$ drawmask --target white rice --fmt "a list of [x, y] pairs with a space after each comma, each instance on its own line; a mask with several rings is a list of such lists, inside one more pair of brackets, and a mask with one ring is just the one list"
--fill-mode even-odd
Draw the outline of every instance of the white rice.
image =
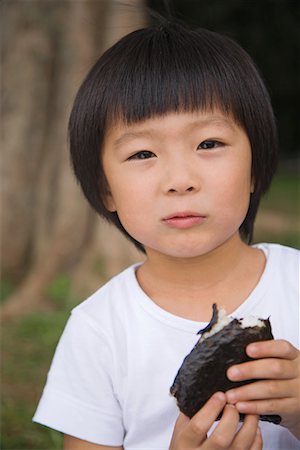
[[217, 323], [212, 326], [211, 330], [210, 330], [206, 332], [202, 335], [201, 340], [203, 340], [214, 335], [215, 334], [227, 325], [233, 320], [232, 318], [226, 315], [226, 311], [224, 309], [220, 309], [218, 312], [218, 319]]
[[[218, 332], [227, 325], [233, 320], [233, 318], [229, 316], [227, 316], [226, 312], [223, 308], [218, 311], [218, 319], [217, 323], [214, 324], [210, 330], [202, 334], [200, 341], [212, 336]], [[240, 324], [243, 329], [251, 327], [264, 327], [265, 323], [260, 319], [254, 316], [249, 316], [239, 320]]]
[[240, 319], [241, 328], [246, 328], [258, 326], [256, 327], [264, 327], [265, 325], [265, 323], [261, 320], [258, 318], [254, 316], [249, 316], [242, 319]]

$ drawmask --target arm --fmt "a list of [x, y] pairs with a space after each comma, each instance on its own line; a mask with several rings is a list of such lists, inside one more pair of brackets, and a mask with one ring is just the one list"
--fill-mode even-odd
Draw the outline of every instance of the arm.
[[251, 344], [247, 347], [247, 352], [250, 357], [255, 359], [249, 362], [234, 366], [229, 369], [227, 374], [229, 379], [236, 381], [251, 379], [256, 379], [259, 381], [228, 391], [226, 394], [228, 402], [234, 404], [240, 413], [253, 414], [279, 414], [282, 418], [282, 425], [289, 429], [292, 434], [300, 441], [300, 352], [288, 342], [283, 340], [269, 340], [271, 341], [258, 342]]
[[64, 450], [123, 450], [123, 447], [107, 446], [100, 445], [91, 443], [74, 437], [69, 435], [64, 435]]

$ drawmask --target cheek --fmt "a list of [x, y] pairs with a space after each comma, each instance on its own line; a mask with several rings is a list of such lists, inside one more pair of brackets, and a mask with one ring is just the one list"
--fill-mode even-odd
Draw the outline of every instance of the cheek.
[[239, 228], [243, 222], [246, 216], [247, 212], [249, 208], [251, 192], [251, 180], [246, 180], [245, 178], [237, 183], [234, 189], [233, 185], [233, 189], [229, 190], [227, 198], [225, 200], [225, 207], [227, 207], [227, 213], [230, 221], [230, 215], [234, 222]]
[[115, 209], [117, 212], [120, 220], [122, 224], [127, 231], [134, 226], [140, 226], [141, 219], [145, 216], [145, 212], [147, 209], [147, 195], [136, 185], [128, 183], [122, 183], [118, 185], [115, 182], [111, 187], [111, 191]]
[[237, 219], [240, 217], [244, 219], [249, 206], [251, 190], [251, 169], [250, 162], [246, 161], [242, 164], [240, 164], [227, 170], [220, 171], [218, 175], [216, 173], [214, 179], [218, 181], [218, 187], [215, 191], [217, 195], [216, 201], [219, 209], [227, 216], [231, 215]]
[[134, 172], [134, 170], [126, 170], [126, 166], [124, 170], [111, 170], [107, 177], [110, 190], [115, 207], [120, 217], [123, 216], [131, 216], [133, 212], [136, 215], [140, 214], [141, 209], [147, 208], [147, 204], [150, 203], [156, 193], [153, 178], [147, 174], [147, 176]]
[[147, 242], [147, 240], [152, 231], [154, 225], [155, 219], [153, 204], [153, 196], [151, 191], [143, 189], [138, 183], [126, 183], [121, 185], [121, 189], [111, 189], [115, 193], [114, 200], [119, 219], [126, 231], [139, 242]]
[[106, 202], [110, 211], [116, 211], [118, 212], [125, 208], [125, 209], [129, 206], [131, 202], [134, 197], [134, 193], [130, 183], [119, 173], [115, 170], [113, 171], [107, 171], [106, 174], [109, 189], [109, 194], [107, 198]]

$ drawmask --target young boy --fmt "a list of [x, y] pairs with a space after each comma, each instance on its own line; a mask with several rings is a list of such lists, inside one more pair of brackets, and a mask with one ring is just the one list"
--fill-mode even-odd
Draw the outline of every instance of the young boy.
[[[274, 244], [250, 245], [255, 217], [261, 196], [268, 188], [276, 167], [277, 143], [275, 123], [268, 93], [250, 57], [231, 39], [203, 29], [189, 30], [181, 25], [166, 23], [133, 32], [122, 39], [106, 52], [93, 67], [79, 90], [70, 119], [70, 146], [75, 173], [88, 200], [98, 213], [114, 224], [146, 254], [145, 262], [128, 268], [74, 309], [57, 348], [44, 391], [34, 420], [65, 433], [65, 450], [84, 450], [116, 448], [130, 450], [245, 449], [300, 449], [299, 294], [297, 280], [299, 251]], [[254, 361], [231, 367], [227, 375], [232, 381], [255, 379], [254, 383], [223, 393], [216, 393], [191, 420], [179, 413], [176, 403], [169, 391], [179, 367], [198, 339], [197, 333], [210, 319], [212, 306], [215, 302], [234, 317], [256, 316], [270, 319], [275, 340], [248, 345], [247, 352]], [[280, 426], [258, 421], [259, 414], [278, 414], [283, 418]], [[246, 414], [245, 422], [239, 425], [239, 411]], [[222, 410], [222, 420], [214, 422]]]

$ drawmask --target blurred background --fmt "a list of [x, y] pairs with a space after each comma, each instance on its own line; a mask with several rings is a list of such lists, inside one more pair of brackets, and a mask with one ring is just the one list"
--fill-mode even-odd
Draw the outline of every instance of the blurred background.
[[165, 14], [167, 4], [175, 17], [194, 26], [201, 26], [227, 34], [237, 40], [254, 58], [270, 91], [278, 123], [281, 146], [280, 166], [272, 188], [263, 201], [257, 219], [255, 241], [277, 242], [300, 248], [299, 143], [299, 0], [175, 0], [168, 2], [156, 0], [1, 0], [1, 75], [2, 86], [1, 107], [2, 135], [1, 178], [1, 312], [2, 356], [1, 383], [2, 405], [1, 411], [2, 449], [62, 449], [62, 437], [58, 433], [30, 422], [42, 389], [55, 347], [71, 309], [110, 278], [128, 265], [144, 258], [118, 232], [99, 219], [85, 202], [71, 172], [68, 153], [67, 123], [74, 96], [87, 71], [105, 49], [125, 34], [150, 22], [145, 6]]

